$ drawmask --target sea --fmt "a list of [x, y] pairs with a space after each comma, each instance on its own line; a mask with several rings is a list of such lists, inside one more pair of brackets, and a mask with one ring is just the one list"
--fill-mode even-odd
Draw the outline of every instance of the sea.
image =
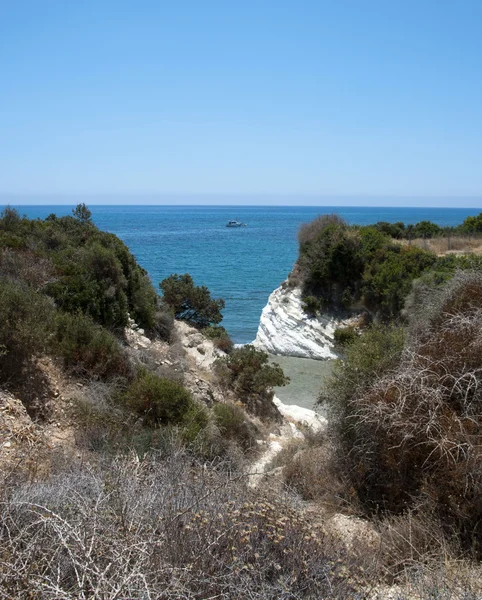
[[[296, 261], [298, 250], [297, 233], [301, 224], [308, 222], [320, 214], [337, 213], [350, 224], [368, 224], [380, 221], [414, 223], [423, 220], [430, 220], [442, 226], [459, 225], [468, 215], [477, 215], [481, 209], [461, 208], [344, 207], [317, 206], [168, 206], [164, 205], [136, 206], [131, 205], [113, 206], [91, 205], [90, 209], [95, 223], [99, 228], [114, 233], [125, 242], [138, 261], [147, 271], [155, 287], [169, 274], [191, 274], [196, 285], [206, 285], [214, 298], [224, 298], [223, 324], [235, 343], [249, 343], [255, 339], [261, 313], [271, 292], [285, 280]], [[73, 206], [16, 206], [21, 215], [42, 219], [52, 213], [61, 216], [71, 214]], [[247, 227], [227, 228], [226, 224], [231, 218], [246, 223]]]

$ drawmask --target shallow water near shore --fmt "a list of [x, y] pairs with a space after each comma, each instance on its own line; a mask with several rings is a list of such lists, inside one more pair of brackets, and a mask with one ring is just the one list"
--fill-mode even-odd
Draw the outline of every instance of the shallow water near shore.
[[287, 376], [290, 377], [290, 384], [286, 386], [274, 388], [276, 396], [286, 405], [294, 404], [301, 407], [311, 409], [325, 416], [323, 409], [315, 405], [324, 382], [324, 379], [331, 374], [335, 361], [333, 360], [318, 360], [281, 356], [270, 355], [270, 362], [279, 364]]

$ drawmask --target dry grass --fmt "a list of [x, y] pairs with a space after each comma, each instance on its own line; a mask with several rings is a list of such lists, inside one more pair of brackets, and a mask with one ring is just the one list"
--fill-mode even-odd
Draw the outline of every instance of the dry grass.
[[410, 241], [404, 240], [395, 240], [399, 243], [406, 245], [410, 244], [424, 250], [433, 252], [439, 256], [443, 256], [449, 254], [474, 254], [478, 255], [482, 254], [482, 238], [471, 236], [450, 236], [446, 237], [439, 237], [428, 239], [417, 238]]
[[340, 558], [325, 542], [322, 531], [285, 502], [252, 495], [244, 484], [244, 476], [215, 470], [199, 464], [174, 445], [167, 454], [140, 461], [135, 457], [120, 458], [95, 466], [72, 466], [43, 483], [15, 486], [2, 495], [0, 510], [0, 598], [84, 599], [145, 598], [168, 599], [247, 598], [252, 599], [357, 598], [356, 564], [348, 571]]

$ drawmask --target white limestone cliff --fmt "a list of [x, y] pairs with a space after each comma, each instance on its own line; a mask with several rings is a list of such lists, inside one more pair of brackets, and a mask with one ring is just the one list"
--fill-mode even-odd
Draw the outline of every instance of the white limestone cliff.
[[347, 325], [348, 321], [344, 321], [332, 315], [322, 314], [316, 317], [310, 317], [302, 310], [302, 292], [300, 288], [292, 289], [285, 283], [271, 293], [261, 316], [257, 335], [253, 345], [272, 354], [321, 360], [338, 358], [334, 348], [334, 332], [338, 327]]

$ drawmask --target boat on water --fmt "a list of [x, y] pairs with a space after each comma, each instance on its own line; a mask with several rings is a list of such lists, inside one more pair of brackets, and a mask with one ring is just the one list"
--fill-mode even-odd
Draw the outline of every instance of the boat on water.
[[236, 220], [229, 220], [227, 224], [226, 223], [226, 227], [236, 228], [237, 227], [246, 227], [247, 225]]

